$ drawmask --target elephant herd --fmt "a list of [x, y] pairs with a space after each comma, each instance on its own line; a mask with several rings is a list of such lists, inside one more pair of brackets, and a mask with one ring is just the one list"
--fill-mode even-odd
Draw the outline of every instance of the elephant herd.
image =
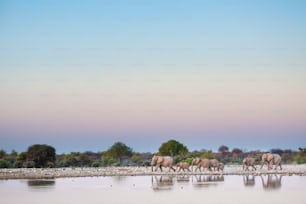
[[[178, 162], [176, 165], [176, 170], [174, 167], [173, 162], [173, 158], [170, 156], [160, 156], [154, 155], [152, 158], [151, 162], [152, 170], [153, 172], [153, 166], [155, 166], [155, 170], [156, 172], [159, 168], [162, 172], [162, 167], [164, 167], [169, 168], [169, 172], [171, 170], [175, 171], [178, 170], [178, 172], [182, 170], [185, 172], [185, 170], [189, 171], [189, 172], [198, 170], [201, 171], [201, 169], [206, 169], [210, 171], [214, 170], [215, 171], [223, 171], [224, 169], [224, 164], [216, 159], [194, 158], [191, 163], [191, 165], [189, 165], [189, 163], [185, 162]], [[277, 154], [265, 153], [262, 155], [261, 166], [261, 170], [265, 164], [268, 166], [268, 170], [269, 170], [273, 169], [273, 165], [275, 166], [275, 170], [277, 170], [278, 166], [282, 171], [281, 160], [281, 156]], [[256, 170], [255, 164], [256, 162], [254, 158], [250, 157], [247, 157], [243, 159], [242, 164], [243, 170], [249, 170], [249, 167], [252, 167], [253, 170]], [[193, 170], [194, 165], [195, 166], [196, 166], [195, 170]], [[191, 166], [191, 170], [190, 171], [190, 166]]]
[[[155, 170], [156, 172], [159, 168], [162, 172], [162, 167], [168, 167], [171, 171], [171, 169], [174, 171], [178, 170], [179, 171], [183, 170], [185, 173], [185, 170], [191, 172], [189, 163], [185, 162], [180, 162], [176, 164], [176, 170], [173, 166], [173, 158], [169, 156], [158, 156], [154, 155], [151, 162], [152, 170], [153, 172], [153, 166], [155, 166]], [[197, 166], [196, 167], [195, 171], [199, 170], [200, 172], [202, 167], [204, 170], [205, 168], [209, 170], [210, 171], [215, 170], [219, 171], [223, 171], [224, 167], [224, 164], [215, 159], [210, 159], [197, 158], [193, 159], [191, 163], [192, 170], [193, 172], [193, 166]]]

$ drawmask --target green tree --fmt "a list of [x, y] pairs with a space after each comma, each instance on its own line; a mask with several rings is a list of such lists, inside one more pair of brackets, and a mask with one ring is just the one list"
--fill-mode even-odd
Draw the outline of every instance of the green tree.
[[121, 164], [121, 161], [124, 156], [131, 156], [133, 152], [132, 148], [129, 147], [125, 144], [121, 142], [115, 142], [107, 151], [107, 155], [114, 158], [118, 159], [120, 164]]
[[2, 159], [0, 159], [0, 168], [9, 168], [10, 166], [10, 162], [6, 160]]
[[306, 148], [299, 148], [299, 151], [296, 158], [297, 163], [300, 164], [306, 163]]
[[4, 159], [5, 158], [7, 154], [6, 151], [1, 149], [0, 152], [0, 159]]
[[16, 168], [20, 168], [24, 166], [22, 165], [26, 162], [27, 154], [26, 152], [22, 152], [20, 153], [16, 156], [16, 160], [14, 164], [15, 169]]
[[166, 155], [175, 156], [180, 155], [180, 156], [184, 155], [189, 152], [188, 151], [187, 147], [181, 143], [175, 140], [170, 140], [164, 143], [159, 147], [158, 154], [161, 155]]
[[36, 144], [31, 146], [27, 149], [26, 167], [34, 167], [38, 168], [45, 167], [50, 167], [54, 166], [56, 155], [55, 150], [56, 149], [51, 146], [47, 145]]

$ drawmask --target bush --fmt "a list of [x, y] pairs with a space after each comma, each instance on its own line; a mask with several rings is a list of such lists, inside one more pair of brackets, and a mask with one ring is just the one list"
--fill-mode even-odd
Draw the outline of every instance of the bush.
[[192, 162], [193, 158], [189, 157], [188, 157], [183, 160], [182, 161], [182, 162], [186, 162], [190, 165]]
[[101, 166], [117, 166], [121, 164], [113, 158], [109, 156], [102, 156], [101, 159]]
[[10, 166], [10, 162], [3, 159], [0, 159], [0, 168], [9, 168]]
[[93, 162], [91, 166], [94, 167], [99, 167], [100, 166], [100, 162], [96, 161], [94, 162]]
[[297, 163], [299, 164], [303, 164], [306, 163], [306, 157], [298, 157], [297, 159]]

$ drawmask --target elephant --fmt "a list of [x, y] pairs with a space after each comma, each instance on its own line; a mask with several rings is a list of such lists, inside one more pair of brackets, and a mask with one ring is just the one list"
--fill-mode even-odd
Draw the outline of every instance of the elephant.
[[262, 156], [261, 164], [262, 162], [261, 166], [261, 170], [263, 168], [264, 164], [267, 164], [268, 168], [269, 171], [270, 169], [270, 164], [273, 159], [273, 155], [270, 153], [264, 153]]
[[218, 170], [219, 162], [217, 159], [210, 159], [210, 167], [214, 169], [215, 170], [213, 171]]
[[243, 166], [243, 170], [248, 170], [249, 172], [249, 166], [250, 166], [255, 170], [256, 170], [255, 163], [255, 159], [250, 157], [245, 157], [247, 158], [244, 158], [242, 162]]
[[219, 171], [223, 171], [224, 169], [224, 165], [221, 161], [220, 163], [219, 161], [217, 169]]
[[273, 163], [275, 166], [275, 170], [277, 170], [278, 165], [280, 168], [280, 170], [282, 170], [281, 161], [282, 160], [280, 155], [276, 154], [273, 154]]
[[194, 158], [191, 163], [191, 166], [193, 172], [193, 166], [196, 166], [200, 163], [201, 159], [202, 158], [197, 157], [198, 158]]
[[186, 162], [180, 162], [176, 164], [176, 169], [177, 171], [177, 168], [179, 173], [181, 169], [182, 170], [185, 172], [185, 170], [188, 170], [190, 173], [189, 164]]
[[201, 172], [201, 167], [205, 168], [203, 169], [207, 168], [210, 172], [211, 170], [211, 161], [208, 159], [200, 159], [200, 161], [197, 166], [195, 170], [196, 172], [198, 168]]
[[173, 158], [169, 156], [159, 156], [155, 155], [152, 157], [151, 164], [152, 168], [152, 172], [153, 172], [153, 168], [154, 164], [156, 166], [155, 171], [157, 171], [159, 167], [162, 172], [162, 167], [169, 167], [169, 172], [172, 169], [175, 173], [175, 170], [172, 165], [173, 165]]
[[266, 162], [268, 166], [268, 170], [272, 169], [274, 164], [275, 166], [275, 171], [279, 165], [280, 169], [281, 170], [282, 170], [281, 161], [281, 156], [277, 154], [266, 153], [262, 155], [262, 161], [261, 170], [263, 166]]

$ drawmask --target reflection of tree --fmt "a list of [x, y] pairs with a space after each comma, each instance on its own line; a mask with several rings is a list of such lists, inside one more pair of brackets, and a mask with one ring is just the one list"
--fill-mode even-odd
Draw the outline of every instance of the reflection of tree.
[[119, 183], [124, 181], [124, 179], [125, 181], [127, 177], [125, 176], [114, 176], [112, 177], [114, 181], [114, 182]]
[[274, 175], [270, 174], [266, 177], [268, 178], [264, 178], [264, 176], [261, 176], [262, 184], [263, 188], [266, 190], [278, 189], [281, 188], [281, 182], [282, 176], [280, 175], [275, 175], [277, 174]]
[[243, 181], [245, 186], [254, 186], [255, 184], [255, 176], [253, 175], [247, 175], [243, 176]]
[[205, 187], [216, 185], [220, 184], [219, 183], [224, 181], [224, 176], [222, 175], [196, 175], [192, 177], [192, 183], [194, 187]]
[[152, 186], [153, 190], [157, 190], [155, 191], [162, 190], [171, 190], [174, 184], [173, 181], [173, 177], [171, 176], [152, 176]]
[[28, 186], [32, 188], [38, 188], [36, 189], [42, 188], [51, 187], [55, 185], [55, 180], [28, 180], [27, 183]]

